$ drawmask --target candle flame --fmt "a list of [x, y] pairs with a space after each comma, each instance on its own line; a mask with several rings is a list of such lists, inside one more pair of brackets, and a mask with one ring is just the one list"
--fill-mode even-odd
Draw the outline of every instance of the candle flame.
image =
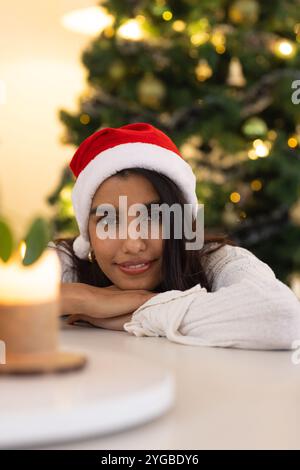
[[25, 241], [21, 241], [19, 248], [19, 252], [22, 260], [25, 258], [26, 250], [27, 246], [26, 248], [26, 243]]

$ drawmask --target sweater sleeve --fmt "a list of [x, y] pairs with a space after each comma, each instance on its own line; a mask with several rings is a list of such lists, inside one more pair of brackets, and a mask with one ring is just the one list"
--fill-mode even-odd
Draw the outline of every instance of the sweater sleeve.
[[207, 255], [203, 264], [212, 288], [210, 293], [199, 284], [185, 291], [172, 290], [154, 296], [135, 311], [130, 322], [125, 323], [124, 330], [137, 336], [165, 336], [170, 340], [181, 344], [249, 349], [293, 349], [293, 341], [300, 339], [300, 302], [288, 286], [277, 279], [271, 268], [246, 249], [229, 245], [225, 245], [214, 253]]

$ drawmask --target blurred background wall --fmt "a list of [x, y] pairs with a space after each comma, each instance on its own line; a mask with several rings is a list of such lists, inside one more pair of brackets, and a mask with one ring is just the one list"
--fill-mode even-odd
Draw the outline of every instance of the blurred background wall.
[[35, 212], [51, 213], [51, 209], [46, 201], [46, 197], [57, 183], [58, 176], [72, 153], [73, 147], [63, 146], [60, 141], [62, 132], [62, 127], [58, 118], [58, 110], [62, 105], [72, 109], [76, 106], [76, 97], [82, 90], [85, 77], [85, 72], [79, 60], [81, 50], [87, 40], [86, 36], [72, 33], [63, 27], [60, 20], [66, 10], [78, 6], [78, 2], [66, 2], [58, 0], [45, 1], [31, 0], [0, 0], [0, 16], [1, 20], [0, 39], [0, 161], [0, 211], [7, 215], [16, 229], [24, 227]]

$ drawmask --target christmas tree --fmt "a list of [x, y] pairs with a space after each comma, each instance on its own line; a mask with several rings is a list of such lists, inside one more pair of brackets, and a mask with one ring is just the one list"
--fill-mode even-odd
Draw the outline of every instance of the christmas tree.
[[[226, 233], [240, 245], [247, 248], [272, 267], [279, 279], [289, 283], [289, 275], [300, 271], [300, 105], [293, 97], [298, 90], [292, 89], [300, 78], [300, 0], [275, 0], [268, 2], [253, 0], [107, 0], [101, 2], [102, 13], [106, 9], [106, 25], [83, 53], [82, 61], [88, 72], [87, 86], [81, 97], [76, 114], [61, 109], [60, 118], [65, 126], [64, 142], [78, 145], [90, 134], [103, 127], [116, 127], [138, 121], [148, 122], [160, 128], [172, 138], [197, 175], [197, 191], [199, 202], [205, 204], [205, 225], [211, 232]], [[55, 224], [57, 235], [76, 233], [76, 225], [72, 211], [71, 192], [74, 179], [66, 167], [56, 190], [47, 200], [56, 208]]]

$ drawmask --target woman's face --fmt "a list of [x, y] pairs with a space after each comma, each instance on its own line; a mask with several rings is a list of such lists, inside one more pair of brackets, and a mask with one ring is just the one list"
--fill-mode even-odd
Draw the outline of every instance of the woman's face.
[[[161, 273], [163, 242], [160, 226], [158, 239], [150, 239], [150, 216], [149, 219], [149, 237], [131, 237], [128, 232], [124, 238], [118, 237], [118, 213], [116, 213], [116, 238], [98, 238], [96, 231], [97, 223], [103, 224], [102, 227], [109, 227], [105, 224], [114, 225], [115, 221], [110, 214], [106, 217], [94, 213], [89, 216], [89, 233], [91, 246], [95, 254], [96, 260], [101, 269], [114, 285], [122, 289], [138, 289], [153, 290], [161, 281]], [[110, 204], [119, 209], [119, 196], [127, 196], [127, 209], [133, 204], [147, 204], [159, 201], [159, 197], [152, 185], [143, 175], [132, 175], [125, 176], [113, 176], [105, 180], [99, 187], [94, 196], [91, 206], [91, 211], [101, 204]], [[126, 212], [124, 216], [128, 228], [131, 221], [135, 219], [139, 213], [130, 217]], [[129, 263], [129, 266], [122, 266], [123, 263]], [[149, 207], [149, 217], [151, 214], [151, 207]], [[139, 268], [135, 267], [140, 264], [144, 265]]]

